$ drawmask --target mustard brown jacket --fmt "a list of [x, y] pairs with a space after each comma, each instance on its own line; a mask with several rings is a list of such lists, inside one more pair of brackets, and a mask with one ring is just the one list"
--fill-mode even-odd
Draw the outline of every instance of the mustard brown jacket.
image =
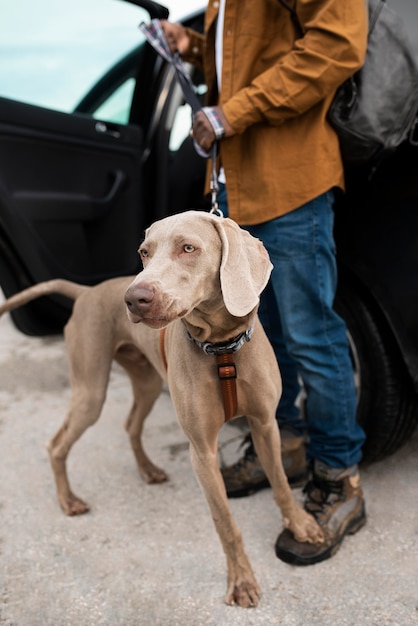
[[286, 0], [294, 4], [304, 35], [299, 35], [288, 12], [278, 0], [226, 0], [223, 45], [222, 89], [218, 97], [215, 64], [215, 44], [216, 22], [219, 6], [218, 0], [209, 0], [205, 16], [205, 36], [189, 30], [190, 44], [184, 59], [202, 67], [208, 88], [207, 104], [220, 104], [229, 122], [237, 134], [221, 141], [220, 157], [226, 174], [230, 217], [242, 225], [256, 224], [270, 220], [297, 208], [333, 187], [344, 187], [343, 169], [337, 136], [327, 121], [327, 112], [337, 87], [363, 65], [367, 43], [367, 13], [364, 0], [295, 0]]

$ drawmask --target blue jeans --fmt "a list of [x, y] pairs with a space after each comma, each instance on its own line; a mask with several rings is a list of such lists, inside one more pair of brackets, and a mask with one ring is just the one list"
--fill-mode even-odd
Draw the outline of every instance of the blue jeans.
[[[308, 461], [319, 460], [331, 467], [346, 468], [359, 462], [365, 434], [356, 421], [356, 398], [352, 365], [350, 357], [345, 323], [333, 309], [337, 280], [337, 273], [333, 232], [333, 192], [328, 192], [288, 214], [267, 222], [244, 228], [262, 241], [268, 251], [274, 267], [269, 283], [261, 296], [259, 313], [261, 321], [275, 352], [283, 380], [283, 391], [276, 415], [280, 427], [289, 429], [298, 434], [308, 433]], [[300, 390], [299, 379], [303, 382], [306, 394], [306, 420], [302, 419], [295, 403]], [[218, 199], [219, 207], [227, 217], [227, 196], [225, 186], [221, 184]]]

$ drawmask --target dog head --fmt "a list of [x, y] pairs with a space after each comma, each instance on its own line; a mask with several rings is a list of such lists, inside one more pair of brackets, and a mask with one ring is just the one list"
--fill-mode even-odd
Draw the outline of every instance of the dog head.
[[232, 316], [240, 318], [247, 315], [258, 306], [260, 294], [266, 285], [273, 267], [262, 243], [229, 219], [198, 211], [188, 211], [156, 221], [146, 232], [145, 239], [139, 249], [144, 268], [136, 277], [127, 290], [125, 297], [129, 318], [134, 322], [143, 322], [154, 328], [162, 328], [175, 319], [185, 317], [198, 308], [209, 309], [217, 306], [221, 296], [225, 307]]

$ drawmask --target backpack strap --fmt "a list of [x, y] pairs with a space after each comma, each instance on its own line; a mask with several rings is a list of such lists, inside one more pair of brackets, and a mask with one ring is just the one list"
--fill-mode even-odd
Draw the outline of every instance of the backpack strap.
[[[279, 0], [280, 4], [288, 11], [290, 12], [291, 18], [295, 27], [297, 31], [301, 37], [304, 35], [304, 31], [302, 27], [296, 12], [296, 10], [293, 5], [292, 7], [286, 0]], [[295, 1], [295, 6], [296, 4], [296, 0]]]

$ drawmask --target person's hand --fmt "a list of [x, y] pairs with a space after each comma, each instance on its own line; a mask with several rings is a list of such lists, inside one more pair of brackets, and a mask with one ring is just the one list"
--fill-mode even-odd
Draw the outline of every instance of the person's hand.
[[[212, 145], [216, 138], [213, 128], [208, 118], [203, 111], [198, 111], [194, 117], [192, 128], [191, 135], [201, 147], [204, 151], [209, 152]], [[234, 136], [235, 132], [229, 123], [224, 114], [222, 107], [218, 106], [213, 107], [216, 111], [223, 126], [225, 132], [224, 137], [229, 137]]]
[[173, 53], [178, 51], [181, 54], [186, 51], [189, 45], [189, 41], [190, 39], [185, 28], [181, 24], [169, 22], [165, 20], [161, 20], [161, 26], [165, 35], [168, 45], [170, 49]]

